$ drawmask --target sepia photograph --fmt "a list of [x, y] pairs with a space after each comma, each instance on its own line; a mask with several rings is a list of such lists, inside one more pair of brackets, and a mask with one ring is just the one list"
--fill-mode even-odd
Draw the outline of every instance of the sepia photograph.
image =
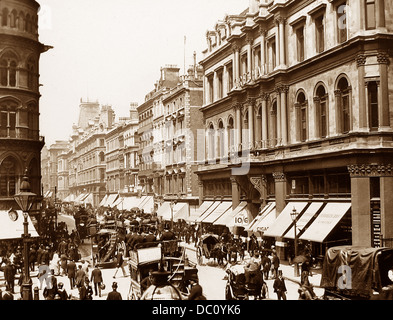
[[[393, 300], [393, 80], [393, 2], [385, 0], [111, 0], [0, 0], [0, 300], [112, 300], [159, 301], [144, 309], [150, 317], [241, 316], [252, 311], [244, 301], [259, 309], [265, 301], [280, 300], [340, 301]], [[186, 304], [174, 301], [194, 301]]]

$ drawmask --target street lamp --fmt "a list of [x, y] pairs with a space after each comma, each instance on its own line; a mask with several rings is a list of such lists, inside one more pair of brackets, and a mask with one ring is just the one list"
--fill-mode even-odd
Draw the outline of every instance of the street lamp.
[[27, 175], [26, 171], [20, 186], [20, 192], [13, 197], [21, 209], [23, 213], [24, 220], [23, 224], [24, 228], [24, 232], [22, 236], [23, 240], [24, 248], [24, 277], [22, 285], [22, 300], [32, 300], [32, 281], [30, 277], [29, 268], [29, 248], [28, 246], [30, 235], [28, 232], [28, 220], [29, 212], [31, 208], [36, 197], [36, 194], [30, 192], [30, 184]]
[[[294, 223], [294, 248], [295, 250], [294, 255], [295, 253], [295, 259], [298, 255], [298, 251], [297, 238], [297, 226], [296, 222], [297, 222], [298, 213], [295, 207], [292, 208], [291, 215], [292, 220]], [[298, 277], [299, 275], [298, 265], [295, 261], [294, 266], [294, 273], [295, 277]]]

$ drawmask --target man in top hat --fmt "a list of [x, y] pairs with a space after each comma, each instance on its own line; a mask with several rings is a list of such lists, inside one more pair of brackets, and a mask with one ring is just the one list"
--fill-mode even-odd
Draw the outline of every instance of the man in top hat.
[[192, 274], [190, 277], [189, 281], [191, 285], [191, 288], [190, 293], [188, 297], [188, 300], [204, 300], [205, 298], [203, 295], [203, 290], [199, 283], [199, 280], [197, 275], [196, 274]]
[[122, 297], [120, 293], [118, 292], [117, 291], [118, 286], [117, 282], [113, 282], [112, 285], [112, 289], [114, 289], [110, 292], [109, 293], [107, 297], [107, 300], [122, 300]]
[[275, 279], [273, 284], [274, 292], [276, 292], [278, 300], [286, 300], [286, 293], [287, 291], [283, 276], [281, 270], [278, 270], [278, 277]]
[[145, 242], [155, 242], [156, 240], [156, 238], [154, 234], [153, 233], [152, 229], [149, 229], [149, 233], [145, 236]]

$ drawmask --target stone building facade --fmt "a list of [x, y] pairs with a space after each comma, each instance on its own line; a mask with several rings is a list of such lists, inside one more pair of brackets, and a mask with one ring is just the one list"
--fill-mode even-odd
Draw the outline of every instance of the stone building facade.
[[[208, 46], [201, 64], [204, 68], [204, 101], [203, 110], [206, 133], [206, 158], [198, 172], [201, 186], [200, 197], [204, 199], [220, 196], [232, 199], [233, 209], [244, 200], [254, 218], [268, 202], [275, 201], [277, 217], [292, 202], [350, 203], [351, 208], [340, 221], [334, 231], [319, 242], [329, 245], [343, 239], [356, 245], [379, 246], [380, 239], [393, 237], [392, 193], [393, 181], [391, 171], [393, 146], [392, 141], [393, 100], [389, 93], [392, 89], [392, 58], [393, 6], [390, 1], [325, 0], [317, 1], [265, 1], [250, 0], [249, 8], [238, 15], [227, 16], [216, 24], [215, 29], [207, 32]], [[277, 244], [283, 245], [282, 236], [276, 235]]]
[[12, 207], [19, 209], [12, 196], [19, 192], [20, 181], [26, 170], [29, 178], [32, 191], [38, 195], [37, 202], [41, 197], [41, 159], [40, 152], [44, 145], [44, 139], [39, 132], [39, 63], [40, 55], [51, 48], [40, 43], [38, 33], [38, 16], [39, 4], [35, 1], [30, 0], [8, 1], [0, 1], [0, 141], [0, 209], [8, 210]]

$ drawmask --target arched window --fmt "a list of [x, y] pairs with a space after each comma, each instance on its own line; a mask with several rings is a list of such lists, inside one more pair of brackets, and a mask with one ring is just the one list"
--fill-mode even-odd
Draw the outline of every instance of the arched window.
[[297, 97], [295, 105], [297, 116], [297, 122], [298, 126], [297, 135], [299, 141], [303, 142], [307, 140], [308, 138], [308, 107], [306, 98], [304, 92], [300, 92], [297, 96]]
[[6, 52], [8, 53], [3, 54], [1, 58], [0, 59], [0, 84], [1, 86], [5, 86], [16, 87], [17, 83], [17, 67], [18, 63], [17, 62], [18, 60], [15, 54], [11, 52]]
[[215, 134], [214, 125], [212, 124], [210, 124], [208, 131], [208, 159], [214, 159], [215, 157]]
[[29, 14], [27, 14], [25, 20], [25, 32], [31, 32], [31, 26], [32, 24], [31, 19]]
[[21, 31], [25, 30], [24, 29], [25, 16], [23, 12], [21, 11], [19, 14], [18, 25], [18, 29]]
[[0, 196], [3, 197], [10, 197], [14, 196], [16, 192], [17, 174], [17, 166], [16, 162], [14, 158], [10, 156], [3, 160], [0, 165]]
[[337, 129], [338, 133], [348, 133], [351, 129], [351, 88], [346, 78], [342, 77], [338, 82], [337, 86], [337, 90], [335, 92], [336, 99], [337, 121]]
[[227, 127], [228, 143], [229, 151], [233, 152], [235, 150], [233, 150], [235, 146], [235, 139], [234, 124], [234, 120], [232, 116], [231, 115], [228, 119]]
[[16, 28], [17, 26], [17, 14], [16, 10], [13, 10], [10, 15], [10, 27], [12, 28]]
[[323, 138], [327, 137], [328, 133], [328, 118], [327, 111], [328, 113], [327, 100], [327, 94], [324, 86], [323, 85], [319, 85], [316, 91], [316, 94], [314, 98], [314, 102], [316, 113], [316, 130], [318, 137]]
[[217, 136], [218, 144], [218, 157], [220, 158], [224, 156], [225, 156], [225, 134], [225, 128], [222, 120], [219, 121], [218, 130], [218, 138]]

